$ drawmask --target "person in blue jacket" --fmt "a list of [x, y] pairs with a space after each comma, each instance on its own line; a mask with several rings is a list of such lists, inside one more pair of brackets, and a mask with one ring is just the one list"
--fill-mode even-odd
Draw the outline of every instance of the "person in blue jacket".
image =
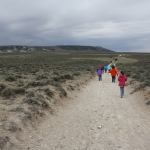
[[100, 67], [97, 69], [97, 73], [99, 81], [102, 80], [102, 75], [103, 71], [101, 67]]
[[107, 66], [104, 66], [105, 74], [107, 71]]

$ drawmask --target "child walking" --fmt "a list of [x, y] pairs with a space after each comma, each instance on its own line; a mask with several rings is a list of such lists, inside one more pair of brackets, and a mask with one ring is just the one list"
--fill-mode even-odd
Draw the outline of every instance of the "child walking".
[[100, 82], [101, 79], [102, 81], [102, 75], [103, 71], [101, 67], [100, 66], [97, 70], [97, 74]]
[[124, 89], [125, 83], [127, 80], [127, 78], [123, 71], [121, 71], [121, 73], [118, 78], [120, 89], [120, 93], [122, 99], [124, 95]]
[[114, 82], [115, 84], [116, 74], [118, 76], [117, 70], [116, 70], [114, 66], [112, 66], [112, 69], [108, 72], [111, 73], [112, 78], [112, 82]]

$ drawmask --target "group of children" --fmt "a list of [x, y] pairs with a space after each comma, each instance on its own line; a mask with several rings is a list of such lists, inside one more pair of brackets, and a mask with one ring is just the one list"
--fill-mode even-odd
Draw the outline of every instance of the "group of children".
[[124, 91], [125, 83], [127, 80], [127, 78], [123, 71], [120, 72], [119, 77], [118, 75], [118, 73], [116, 69], [115, 70], [115, 66], [101, 66], [103, 67], [99, 67], [97, 70], [97, 73], [99, 81], [102, 80], [102, 75], [104, 72], [104, 70], [106, 74], [107, 70], [109, 74], [110, 73], [112, 77], [112, 82], [115, 83], [116, 77], [117, 76], [118, 76], [118, 78], [120, 89], [120, 94], [122, 99], [124, 95]]

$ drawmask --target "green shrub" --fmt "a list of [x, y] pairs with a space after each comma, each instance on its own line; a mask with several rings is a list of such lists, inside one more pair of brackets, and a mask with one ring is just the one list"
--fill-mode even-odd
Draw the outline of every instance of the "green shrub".
[[23, 99], [23, 103], [27, 103], [31, 105], [35, 105], [40, 106], [43, 108], [47, 108], [49, 105], [45, 100], [43, 97], [44, 96], [38, 95], [35, 96], [37, 97], [27, 97]]
[[16, 77], [12, 76], [14, 75], [9, 75], [7, 76], [6, 76], [5, 80], [8, 81], [12, 82], [16, 80]]
[[89, 68], [87, 68], [86, 71], [91, 71], [91, 69]]
[[15, 75], [16, 78], [22, 78], [22, 75], [18, 74], [19, 75]]
[[24, 94], [25, 93], [25, 89], [21, 88], [7, 88], [3, 90], [1, 95], [6, 98], [10, 98], [11, 96], [15, 96], [15, 94]]
[[23, 88], [14, 88], [13, 90], [15, 94], [24, 94], [25, 93], [25, 89]]
[[69, 74], [64, 74], [66, 75], [63, 75], [65, 79], [73, 79], [73, 76]]
[[49, 88], [45, 88], [47, 89], [44, 89], [45, 94], [49, 96], [50, 97], [52, 97], [54, 95], [53, 90], [52, 92]]
[[35, 112], [35, 113], [39, 114], [39, 111], [37, 107], [35, 106], [29, 106], [28, 108], [31, 112]]
[[51, 86], [52, 85], [56, 87], [61, 87], [60, 83], [53, 81], [55, 82], [52, 82]]
[[27, 87], [34, 87], [41, 86], [45, 86], [49, 84], [49, 80], [42, 80], [40, 81], [32, 81], [27, 84]]
[[78, 76], [82, 74], [80, 72], [76, 72], [72, 74], [74, 75], [72, 76]]
[[35, 96], [33, 91], [29, 91], [27, 94], [27, 97], [34, 97]]
[[18, 106], [18, 107], [10, 110], [10, 111], [15, 112], [23, 112], [24, 108]]
[[72, 85], [68, 85], [68, 87], [72, 90], [74, 90], [74, 87]]
[[9, 97], [14, 96], [14, 92], [13, 89], [9, 88], [7, 88], [3, 90], [1, 95], [6, 98], [11, 98]]
[[6, 88], [7, 87], [3, 84], [0, 84], [0, 92]]
[[23, 103], [27, 103], [31, 105], [39, 105], [39, 102], [37, 98], [33, 97], [28, 97], [23, 99]]
[[64, 97], [65, 96], [66, 97], [67, 96], [67, 92], [62, 88], [59, 88], [60, 94], [59, 95], [60, 97]]
[[57, 82], [60, 80], [60, 76], [53, 76], [52, 79]]
[[19, 80], [17, 84], [19, 84], [16, 86], [21, 87], [19, 86], [24, 86], [24, 81], [23, 80]]
[[59, 74], [59, 72], [55, 71], [54, 70], [53, 74], [58, 76]]
[[48, 79], [48, 77], [43, 74], [39, 75], [36, 77], [36, 80]]

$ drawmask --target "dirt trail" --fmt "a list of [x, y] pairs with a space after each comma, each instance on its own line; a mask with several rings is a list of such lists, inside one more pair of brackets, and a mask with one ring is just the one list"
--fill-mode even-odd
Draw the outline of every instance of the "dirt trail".
[[24, 146], [32, 150], [97, 150], [150, 150], [150, 115], [149, 106], [145, 105], [142, 98], [139, 93], [130, 94], [132, 88], [128, 87], [125, 87], [125, 94], [124, 98], [120, 98], [118, 83], [111, 83], [111, 79], [110, 74], [105, 73], [103, 77], [102, 81], [98, 81], [97, 77], [94, 78], [77, 93], [69, 97], [57, 111], [56, 115], [52, 115], [49, 119], [45, 120], [36, 130], [31, 133], [26, 133], [27, 142]]

